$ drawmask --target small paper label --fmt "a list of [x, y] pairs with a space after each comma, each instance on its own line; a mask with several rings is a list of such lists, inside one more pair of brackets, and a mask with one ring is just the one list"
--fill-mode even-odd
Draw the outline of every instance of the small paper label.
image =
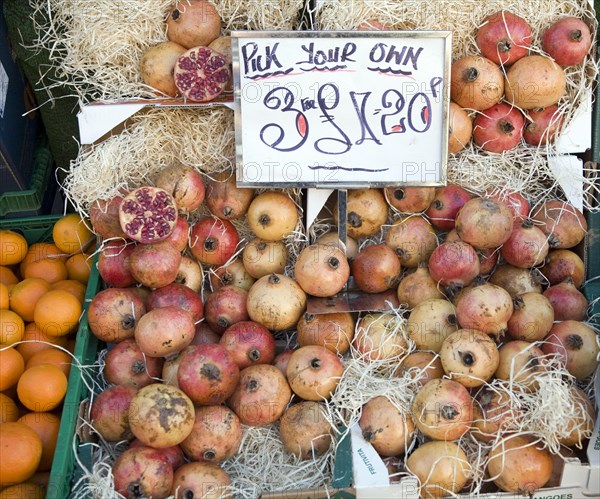
[[6, 104], [8, 91], [9, 81], [9, 77], [2, 64], [0, 62], [0, 118], [3, 118]]
[[354, 484], [356, 488], [375, 486], [389, 485], [389, 473], [385, 464], [375, 450], [372, 445], [363, 438], [360, 426], [356, 425], [351, 428], [351, 437], [354, 477]]

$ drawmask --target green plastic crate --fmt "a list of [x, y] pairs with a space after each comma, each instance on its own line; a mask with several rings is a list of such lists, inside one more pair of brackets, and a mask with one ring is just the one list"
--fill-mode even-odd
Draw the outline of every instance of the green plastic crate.
[[[71, 369], [68, 381], [68, 390], [64, 401], [55, 456], [51, 470], [46, 499], [64, 499], [70, 495], [74, 466], [74, 459], [73, 440], [79, 412], [80, 403], [87, 395], [87, 390], [83, 382], [81, 372], [74, 363]], [[81, 365], [88, 365], [94, 363], [97, 355], [99, 342], [96, 337], [90, 334], [87, 325], [86, 315], [91, 301], [100, 288], [101, 281], [97, 268], [97, 255], [93, 262], [84, 302], [84, 311], [76, 337], [74, 356]], [[0, 220], [0, 229], [12, 230], [23, 234], [29, 244], [37, 242], [47, 242], [52, 241], [52, 231], [54, 224], [61, 218], [60, 214], [36, 217], [8, 219]]]
[[52, 155], [47, 145], [47, 139], [44, 137], [38, 141], [34, 155], [34, 164], [29, 189], [21, 191], [6, 192], [0, 195], [0, 217], [13, 213], [35, 211], [41, 208], [45, 193], [47, 189], [50, 177], [53, 170], [54, 162]]

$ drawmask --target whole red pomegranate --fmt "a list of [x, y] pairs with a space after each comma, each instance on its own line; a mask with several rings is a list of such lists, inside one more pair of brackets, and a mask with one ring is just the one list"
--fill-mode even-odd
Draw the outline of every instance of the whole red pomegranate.
[[561, 128], [564, 116], [559, 113], [558, 106], [555, 104], [542, 109], [534, 109], [528, 112], [529, 121], [526, 125], [523, 133], [524, 141], [531, 145], [539, 146], [554, 142], [557, 135], [557, 131]]
[[196, 258], [203, 264], [219, 266], [225, 264], [234, 254], [239, 242], [239, 236], [236, 228], [227, 220], [223, 220], [213, 217], [205, 217], [199, 221], [193, 226], [190, 237], [190, 250], [195, 258]]
[[248, 292], [241, 288], [232, 285], [222, 287], [210, 294], [205, 303], [204, 313], [207, 324], [218, 334], [222, 334], [227, 328], [239, 322], [248, 320], [249, 316], [247, 308]]
[[221, 19], [219, 14], [213, 3], [206, 0], [183, 0], [175, 2], [171, 8], [167, 21], [167, 35], [168, 39], [177, 43], [188, 49], [199, 46], [206, 46], [219, 37], [221, 28]]
[[356, 286], [363, 291], [369, 293], [379, 293], [387, 290], [397, 285], [401, 270], [401, 265], [400, 260], [396, 252], [389, 246], [385, 244], [377, 244], [366, 247], [359, 251], [352, 263], [352, 274], [354, 278]]
[[470, 284], [480, 272], [480, 263], [479, 258], [474, 248], [468, 243], [460, 241], [442, 243], [433, 251], [429, 260], [429, 270], [432, 278], [435, 282], [439, 282], [443, 286], [448, 286], [454, 291]]
[[523, 136], [525, 121], [523, 115], [517, 108], [504, 103], [499, 103], [490, 108], [486, 109], [476, 116], [473, 124], [474, 128], [473, 137], [474, 143], [487, 152], [500, 153], [515, 148], [520, 142]]
[[141, 351], [151, 357], [166, 357], [179, 352], [190, 344], [195, 334], [195, 325], [191, 315], [183, 309], [176, 306], [167, 306], [150, 310], [140, 318], [135, 329], [135, 339]]
[[430, 206], [425, 213], [433, 225], [440, 230], [448, 231], [454, 228], [455, 224], [455, 216], [462, 207], [472, 196], [463, 188], [454, 184], [451, 184], [437, 189], [435, 196]]
[[438, 245], [438, 240], [434, 228], [425, 217], [416, 215], [417, 216], [403, 217], [396, 221], [392, 225], [387, 231], [385, 237], [385, 244], [394, 250], [400, 259], [400, 262], [403, 267], [415, 268], [419, 265], [428, 261], [433, 251]]
[[554, 310], [550, 302], [546, 297], [539, 293], [534, 292], [530, 292], [517, 296], [513, 301], [513, 305], [514, 311], [508, 322], [507, 334], [513, 339], [533, 342], [541, 340], [547, 335], [553, 326], [554, 318]]
[[179, 56], [175, 64], [174, 77], [176, 87], [185, 98], [195, 102], [206, 102], [215, 98], [223, 92], [231, 78], [231, 71], [225, 57], [218, 52], [206, 46], [196, 46]]
[[125, 196], [119, 207], [119, 219], [121, 227], [126, 236], [141, 243], [155, 243], [166, 239], [173, 230], [177, 219], [177, 208], [174, 198], [167, 192], [158, 188], [145, 186], [135, 189]]
[[137, 282], [132, 275], [129, 268], [129, 258], [136, 245], [123, 239], [117, 239], [115, 240], [107, 241], [102, 247], [101, 251], [98, 258], [98, 271], [103, 281], [108, 285], [112, 287], [126, 288], [133, 285]]
[[173, 197], [180, 212], [185, 214], [193, 211], [200, 207], [205, 197], [205, 185], [201, 174], [196, 170], [181, 164], [174, 164], [160, 170], [155, 179], [155, 185], [169, 193]]
[[558, 284], [571, 277], [576, 288], [580, 288], [583, 284], [585, 279], [585, 266], [583, 261], [574, 251], [557, 249], [549, 252], [545, 265], [540, 270], [550, 285]]
[[352, 316], [349, 312], [339, 312], [314, 315], [306, 313], [301, 317], [297, 324], [297, 341], [299, 346], [314, 345], [318, 345], [323, 346], [334, 352], [342, 354], [346, 353], [349, 349], [354, 336], [354, 320]]
[[221, 338], [219, 343], [230, 353], [234, 361], [240, 369], [256, 364], [268, 364], [272, 363], [275, 357], [275, 341], [270, 331], [265, 327], [257, 323], [250, 321], [240, 321], [226, 329]]
[[186, 249], [188, 245], [189, 233], [189, 226], [186, 218], [179, 216], [176, 223], [173, 231], [164, 241], [173, 244], [181, 253]]
[[397, 289], [397, 295], [400, 304], [406, 304], [410, 310], [427, 299], [443, 298], [442, 291], [438, 288], [438, 284], [431, 276], [427, 266], [424, 265], [419, 267], [413, 272], [406, 275], [401, 279]]
[[549, 247], [546, 235], [528, 219], [520, 225], [515, 224], [513, 230], [508, 239], [503, 245], [500, 251], [505, 261], [514, 266], [522, 268], [529, 268], [540, 265], [544, 262], [549, 250]]
[[319, 401], [331, 397], [339, 382], [344, 370], [344, 366], [337, 355], [324, 347], [315, 345], [310, 345], [298, 348], [292, 355], [289, 361], [286, 372], [288, 382], [294, 393], [305, 400]]
[[175, 246], [165, 241], [164, 242], [149, 244], [140, 244], [136, 246], [129, 257], [129, 267], [132, 275], [138, 283], [150, 288], [158, 288], [166, 286], [174, 282], [178, 274], [182, 256]]
[[[174, 446], [157, 449], [154, 449], [161, 453], [173, 468], [174, 471], [184, 464], [185, 460], [185, 457], [179, 445]], [[147, 447], [137, 438], [131, 441], [128, 448]]]
[[424, 211], [429, 207], [435, 196], [435, 187], [401, 187], [395, 188], [391, 187], [384, 189], [384, 194], [387, 202], [398, 211], [402, 213], [416, 213]]
[[128, 499], [132, 498], [151, 497], [159, 499], [167, 498], [170, 494], [173, 483], [173, 469], [160, 450], [147, 447], [137, 447], [126, 450], [118, 457], [112, 467], [115, 491]]
[[105, 380], [110, 384], [119, 385], [130, 385], [136, 388], [140, 388], [148, 385], [152, 383], [161, 376], [163, 362], [163, 358], [156, 358], [145, 356], [133, 338], [128, 338], [118, 343], [112, 348], [108, 352], [105, 358], [105, 363], [103, 372]]
[[456, 306], [456, 316], [461, 327], [475, 329], [491, 335], [500, 335], [504, 333], [508, 327], [507, 323], [513, 312], [513, 302], [509, 293], [501, 287], [487, 283], [472, 288], [463, 290], [458, 298]]
[[507, 206], [512, 213], [514, 218], [517, 222], [525, 220], [529, 216], [530, 208], [529, 202], [527, 200], [523, 195], [518, 192], [501, 188], [490, 190], [486, 197], [504, 205]]
[[523, 19], [512, 12], [503, 10], [495, 13], [487, 17], [477, 32], [476, 41], [478, 47], [484, 56], [499, 65], [509, 65], [515, 62], [519, 59], [527, 55], [531, 43], [532, 33], [529, 24]]
[[211, 213], [215, 216], [224, 219], [234, 219], [243, 217], [246, 213], [255, 193], [254, 189], [248, 188], [238, 188], [236, 184], [236, 178], [234, 174], [230, 172], [223, 172], [225, 173], [216, 174], [207, 180], [206, 203]]
[[204, 307], [200, 296], [190, 288], [182, 284], [173, 283], [163, 287], [152, 291], [149, 296], [146, 303], [148, 310], [170, 306], [178, 307], [184, 310], [190, 314], [194, 322], [198, 322], [203, 316], [203, 311]]
[[132, 401], [138, 389], [129, 385], [115, 385], [107, 388], [94, 398], [91, 408], [90, 414], [91, 422], [95, 432], [101, 435], [106, 441], [115, 442], [132, 438], [132, 434], [129, 427], [129, 409]]
[[106, 200], [100, 198], [91, 204], [89, 210], [90, 221], [93, 229], [96, 234], [106, 239], [113, 238], [122, 238], [126, 237], [121, 227], [119, 220], [119, 210], [123, 197], [118, 194]]
[[589, 52], [592, 42], [592, 38], [590, 29], [584, 21], [575, 17], [564, 17], [553, 24], [544, 32], [542, 40], [542, 47], [560, 66], [573, 66], [581, 63]]
[[576, 289], [571, 279], [567, 279], [561, 283], [551, 286], [545, 290], [543, 294], [550, 302], [554, 311], [556, 321], [563, 321], [568, 320], [583, 321], [587, 318], [588, 301], [583, 293]]
[[572, 248], [581, 242], [587, 232], [587, 222], [581, 211], [570, 204], [557, 199], [548, 201], [532, 212], [532, 219], [538, 223], [538, 227], [549, 237], [549, 243], [551, 248], [564, 249]]
[[133, 336], [138, 321], [146, 312], [146, 308], [142, 299], [129, 289], [109, 288], [98, 292], [91, 302], [88, 311], [88, 322], [91, 332], [102, 341], [109, 343], [115, 343]]
[[203, 275], [201, 265], [196, 260], [186, 256], [182, 256], [175, 280], [176, 283], [185, 285], [197, 293], [199, 293], [202, 287], [203, 279]]

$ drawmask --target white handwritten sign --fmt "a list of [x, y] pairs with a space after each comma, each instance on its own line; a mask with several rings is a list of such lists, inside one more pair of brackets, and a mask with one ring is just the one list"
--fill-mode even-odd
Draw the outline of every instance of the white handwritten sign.
[[232, 36], [236, 121], [237, 177], [239, 186], [323, 187], [330, 188], [341, 187], [409, 185], [438, 185], [444, 183], [446, 171], [451, 41], [451, 32], [233, 32]]

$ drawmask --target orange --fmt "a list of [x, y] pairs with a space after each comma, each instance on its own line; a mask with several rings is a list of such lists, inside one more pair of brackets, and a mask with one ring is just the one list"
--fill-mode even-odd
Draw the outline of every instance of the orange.
[[77, 280], [67, 279], [52, 284], [50, 289], [57, 289], [64, 290], [74, 295], [80, 302], [82, 305], [84, 302], [86, 290], [86, 285]]
[[27, 409], [37, 412], [45, 412], [50, 411], [59, 406], [64, 398], [67, 388], [67, 378], [63, 371], [55, 365], [49, 364], [44, 364], [31, 367], [24, 372], [17, 385], [17, 392], [19, 400]]
[[0, 393], [0, 424], [10, 422], [14, 422], [18, 420], [19, 414], [19, 410], [14, 400], [4, 393]]
[[29, 322], [33, 321], [33, 313], [36, 303], [44, 294], [50, 290], [50, 283], [43, 279], [39, 278], [27, 278], [17, 284], [11, 289], [10, 296], [10, 308], [22, 317], [25, 321]]
[[28, 250], [28, 244], [25, 238], [20, 234], [16, 232], [8, 230], [0, 230], [0, 265], [12, 265], [17, 264], [23, 260]]
[[8, 309], [9, 307], [9, 294], [8, 287], [5, 283], [0, 283], [0, 309]]
[[84, 253], [79, 253], [70, 257], [65, 264], [68, 272], [68, 279], [79, 281], [84, 284], [88, 282], [91, 270], [91, 256]]
[[11, 310], [0, 309], [0, 348], [11, 345], [16, 342], [21, 341], [24, 334], [24, 321], [18, 314]]
[[82, 252], [90, 243], [95, 237], [94, 235], [79, 215], [72, 213], [64, 216], [55, 223], [52, 234], [55, 245], [63, 252], [70, 254]]
[[25, 366], [25, 370], [37, 365], [48, 364], [54, 365], [60, 368], [64, 373], [68, 377], [70, 371], [72, 359], [69, 354], [57, 348], [51, 348], [41, 351], [33, 355], [27, 362]]
[[20, 281], [19, 280], [14, 273], [10, 268], [4, 266], [0, 266], [0, 282], [8, 286], [16, 284]]
[[17, 384], [19, 378], [25, 369], [25, 362], [22, 356], [16, 349], [11, 347], [0, 351], [0, 391], [3, 391]]
[[39, 329], [49, 336], [63, 336], [73, 331], [77, 328], [82, 311], [82, 306], [78, 299], [69, 292], [62, 290], [51, 290], [42, 296], [37, 303], [34, 312], [34, 320]]
[[21, 417], [18, 421], [25, 424], [35, 431], [41, 439], [42, 445], [42, 456], [37, 471], [47, 471], [51, 469], [57, 442], [60, 424], [60, 417], [55, 414], [47, 412], [40, 413], [32, 412]]
[[55, 345], [66, 348], [68, 344], [67, 336], [56, 337], [46, 335], [38, 328], [36, 324], [32, 322], [26, 325], [22, 342], [24, 342], [16, 346], [17, 351], [21, 354], [25, 363], [35, 354], [43, 350], [52, 349], [54, 344]]
[[68, 272], [66, 266], [60, 259], [46, 258], [28, 264], [22, 273], [23, 278], [40, 278], [45, 280], [50, 283], [54, 283], [68, 278]]
[[45, 488], [40, 484], [28, 482], [18, 484], [8, 487], [0, 492], [0, 499], [45, 499]]
[[20, 271], [22, 275], [29, 264], [47, 258], [56, 259], [65, 263], [69, 255], [62, 252], [54, 243], [40, 242], [38, 243], [34, 243], [30, 246], [26, 255], [22, 262], [20, 264]]
[[10, 422], [0, 425], [0, 462], [3, 464], [0, 467], [0, 486], [17, 484], [26, 480], [34, 474], [40, 461], [42, 454], [42, 443], [38, 435], [33, 430], [23, 423], [15, 422]]

